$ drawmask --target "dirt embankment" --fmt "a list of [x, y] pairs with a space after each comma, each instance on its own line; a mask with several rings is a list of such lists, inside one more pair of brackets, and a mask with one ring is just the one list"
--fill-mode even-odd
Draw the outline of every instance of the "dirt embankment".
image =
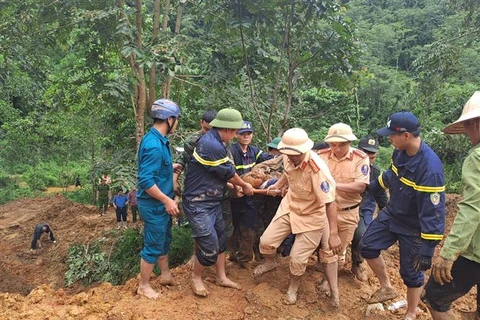
[[[207, 270], [205, 277], [210, 294], [207, 298], [198, 298], [193, 295], [189, 286], [190, 271], [184, 266], [174, 269], [173, 273], [178, 285], [173, 287], [162, 287], [154, 277], [151, 284], [162, 293], [158, 301], [150, 301], [135, 294], [137, 279], [132, 279], [122, 286], [115, 286], [105, 283], [87, 288], [78, 285], [71, 289], [63, 288], [66, 259], [69, 245], [75, 242], [87, 242], [99, 237], [115, 226], [114, 213], [110, 212], [105, 217], [99, 218], [95, 208], [70, 202], [61, 196], [14, 201], [0, 207], [0, 243], [2, 250], [0, 261], [0, 319], [201, 319], [401, 319], [404, 309], [393, 311], [379, 311], [365, 318], [366, 300], [378, 287], [378, 281], [369, 269], [369, 279], [367, 283], [358, 282], [349, 270], [349, 264], [340, 272], [339, 281], [342, 306], [338, 309], [328, 308], [327, 299], [315, 288], [324, 275], [317, 268], [314, 256], [303, 278], [297, 305], [285, 306], [280, 302], [288, 286], [288, 258], [279, 258], [279, 268], [256, 279], [252, 278], [251, 271], [232, 265], [228, 267], [229, 276], [243, 286], [240, 291], [219, 287], [214, 284], [215, 274], [213, 269]], [[45, 240], [43, 249], [34, 255], [28, 252], [34, 227], [39, 222], [49, 223], [58, 239], [57, 245]], [[392, 283], [401, 295], [395, 301], [405, 299], [405, 288], [398, 273], [398, 249], [394, 247], [384, 254]], [[473, 311], [475, 307], [476, 288], [472, 290], [468, 295], [455, 303], [455, 310]], [[456, 195], [447, 195], [447, 224], [449, 230], [457, 209], [456, 205], [460, 198]], [[425, 306], [420, 305], [419, 319], [429, 319]]]

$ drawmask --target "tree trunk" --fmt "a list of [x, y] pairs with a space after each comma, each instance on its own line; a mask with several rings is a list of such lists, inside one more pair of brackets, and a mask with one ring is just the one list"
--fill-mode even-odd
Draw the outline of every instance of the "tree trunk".
[[[170, 89], [171, 81], [172, 81], [171, 77], [167, 72], [167, 77], [162, 83], [162, 97], [166, 98], [170, 98]], [[168, 24], [168, 16], [170, 9], [170, 0], [165, 0], [164, 15], [163, 17], [162, 30], [165, 34], [167, 32]]]
[[[137, 62], [135, 60], [134, 64], [135, 74], [137, 81], [137, 90], [138, 88], [136, 99], [136, 133], [137, 151], [140, 144], [142, 138], [144, 134], [145, 115], [146, 105], [146, 86], [144, 70], [142, 66]], [[142, 7], [142, 0], [136, 0], [136, 41], [138, 49], [141, 51], [143, 47], [143, 30]]]
[[[156, 99], [156, 64], [153, 60], [150, 68], [149, 77], [148, 105], [149, 107], [153, 105], [153, 103]], [[162, 0], [155, 0], [154, 6], [154, 10], [153, 31], [152, 40], [154, 44], [158, 44], [159, 36], [160, 14], [160, 6], [161, 8], [160, 1]]]

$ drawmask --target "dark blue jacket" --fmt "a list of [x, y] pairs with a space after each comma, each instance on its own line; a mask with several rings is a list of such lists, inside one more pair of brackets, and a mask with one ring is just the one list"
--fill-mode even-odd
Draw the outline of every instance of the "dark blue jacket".
[[251, 145], [247, 146], [247, 152], [243, 153], [241, 146], [237, 143], [229, 147], [234, 163], [236, 172], [240, 175], [250, 172], [253, 167], [257, 164], [262, 162], [273, 158], [273, 156], [263, 151], [259, 148]]
[[227, 155], [227, 150], [223, 143], [217, 130], [213, 128], [198, 140], [192, 156], [189, 161], [189, 169], [185, 178], [183, 197], [184, 201], [194, 202], [211, 201], [221, 201], [223, 198], [225, 186], [228, 180], [232, 178], [235, 174], [235, 169], [230, 159]]
[[443, 167], [439, 158], [426, 143], [422, 141], [420, 149], [414, 156], [408, 156], [405, 151], [395, 150], [393, 154], [391, 167], [381, 175], [378, 179], [370, 188], [374, 190], [379, 187], [390, 189], [390, 201], [383, 211], [391, 217], [390, 231], [401, 234], [421, 237], [422, 243], [420, 254], [432, 256], [436, 245], [443, 237], [445, 225], [445, 183]]
[[[374, 193], [368, 186], [362, 196], [362, 202], [360, 208], [360, 216], [362, 216], [367, 227], [371, 223], [373, 214], [375, 211], [377, 203], [380, 211], [387, 205], [388, 201], [388, 197], [384, 188], [377, 188]], [[381, 170], [376, 166], [372, 164], [370, 167], [370, 182], [371, 184], [377, 180], [381, 173]]]

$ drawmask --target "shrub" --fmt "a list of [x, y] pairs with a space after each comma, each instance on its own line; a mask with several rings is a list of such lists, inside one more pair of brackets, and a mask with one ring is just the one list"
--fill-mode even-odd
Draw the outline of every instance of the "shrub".
[[68, 287], [77, 281], [82, 280], [85, 286], [97, 281], [102, 281], [108, 270], [108, 262], [104, 252], [101, 251], [99, 239], [90, 245], [86, 244], [74, 244], [69, 249], [69, 255], [67, 261], [68, 270], [65, 274], [65, 283]]
[[187, 262], [193, 253], [194, 242], [192, 238], [190, 226], [186, 225], [187, 226], [174, 226], [172, 229], [172, 242], [170, 246], [169, 258], [169, 262], [172, 267], [178, 266]]
[[[82, 281], [86, 285], [99, 281], [106, 281], [116, 285], [125, 283], [129, 279], [136, 276], [140, 270], [140, 252], [143, 246], [143, 229], [130, 228], [119, 234], [117, 230], [110, 230], [107, 234], [109, 238], [119, 236], [110, 247], [102, 246], [103, 242], [97, 240], [90, 245], [80, 244], [75, 244], [70, 247], [67, 262], [68, 269], [65, 275], [65, 282], [68, 287], [77, 281]], [[175, 227], [172, 228], [172, 241], [169, 254], [169, 263], [170, 267], [175, 267], [184, 263], [189, 259], [193, 252], [193, 241], [191, 237], [191, 232], [189, 226]], [[159, 270], [157, 266], [154, 271], [159, 275]]]
[[110, 282], [113, 284], [122, 284], [139, 273], [140, 269], [139, 263], [140, 259], [139, 254], [143, 246], [143, 233], [141, 230], [133, 228], [128, 228], [117, 241], [114, 246], [110, 261], [110, 278], [104, 280]]
[[74, 202], [76, 202], [86, 204], [94, 204], [94, 200], [91, 185], [85, 185], [81, 188], [73, 191], [63, 193], [64, 197]]

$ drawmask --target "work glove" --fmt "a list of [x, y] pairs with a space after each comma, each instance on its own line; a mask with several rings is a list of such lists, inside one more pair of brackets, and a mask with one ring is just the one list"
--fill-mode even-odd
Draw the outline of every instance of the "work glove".
[[413, 262], [413, 266], [416, 271], [424, 271], [430, 269], [432, 264], [432, 257], [423, 255], [422, 254], [418, 254], [414, 257]]

